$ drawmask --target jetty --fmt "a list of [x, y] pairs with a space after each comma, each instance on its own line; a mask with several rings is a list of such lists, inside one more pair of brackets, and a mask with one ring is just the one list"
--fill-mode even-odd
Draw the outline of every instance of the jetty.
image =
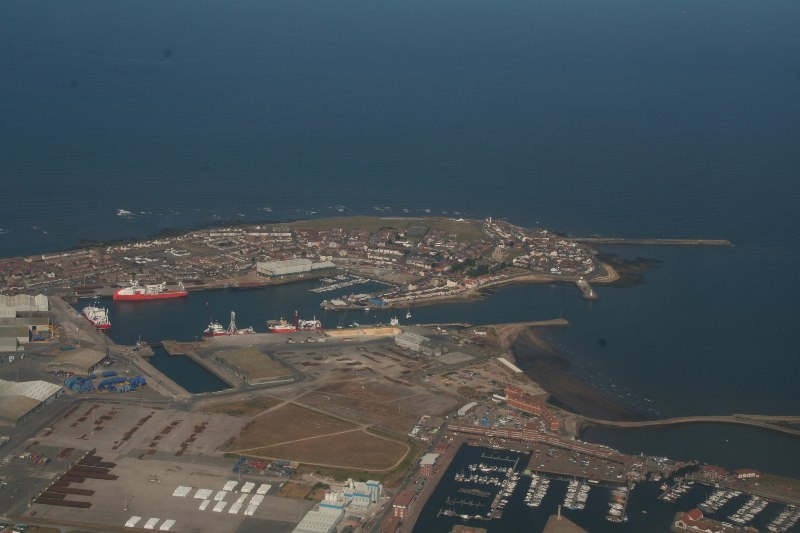
[[630, 421], [614, 421], [597, 419], [579, 415], [575, 415], [581, 425], [592, 425], [619, 428], [640, 428], [699, 423], [715, 423], [743, 425], [767, 429], [791, 435], [800, 437], [800, 430], [785, 424], [800, 424], [800, 416], [775, 416], [739, 414], [711, 416], [696, 416], [678, 417], [654, 420]]
[[584, 299], [589, 300], [595, 300], [599, 299], [599, 295], [594, 290], [588, 282], [582, 278], [575, 281], [576, 285], [581, 292]]
[[562, 516], [559, 508], [557, 515], [551, 515], [542, 533], [588, 533], [584, 529], [578, 526], [566, 518]]

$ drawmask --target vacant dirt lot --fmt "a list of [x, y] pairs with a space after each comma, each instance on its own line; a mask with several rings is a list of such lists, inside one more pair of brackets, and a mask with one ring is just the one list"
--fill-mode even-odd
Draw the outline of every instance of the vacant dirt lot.
[[238, 374], [245, 377], [248, 381], [253, 382], [268, 380], [275, 378], [288, 377], [292, 375], [291, 370], [274, 360], [268, 355], [254, 347], [238, 347], [214, 351], [213, 356], [219, 360], [225, 365], [236, 369]]
[[390, 469], [405, 456], [409, 448], [406, 444], [370, 433], [357, 425], [308, 409], [291, 404], [287, 404], [255, 418], [244, 429], [228, 451], [266, 459], [281, 459], [340, 468], [354, 468], [366, 470], [381, 471]]
[[225, 414], [236, 416], [251, 417], [256, 415], [276, 405], [282, 401], [277, 398], [266, 395], [261, 396], [240, 401], [215, 405], [210, 405], [202, 409], [202, 412]]
[[289, 481], [283, 485], [277, 494], [278, 496], [287, 498], [304, 499], [312, 490], [312, 486], [307, 484], [299, 483], [293, 481]]
[[262, 448], [266, 446], [295, 441], [301, 439], [356, 429], [358, 426], [317, 412], [290, 404], [287, 404], [255, 418], [243, 430], [232, 446], [233, 451], [241, 451]]
[[414, 425], [421, 414], [437, 415], [450, 410], [456, 406], [458, 401], [451, 397], [431, 393], [418, 387], [409, 387], [382, 378], [370, 380], [359, 380], [331, 383], [316, 391], [311, 392], [303, 396], [299, 402], [367, 424], [375, 424], [392, 431], [407, 433]]
[[248, 451], [248, 455], [269, 458], [277, 458], [332, 467], [377, 471], [389, 470], [404, 457], [409, 450], [408, 446], [403, 443], [374, 435], [364, 430], [356, 430], [347, 433], [276, 445]]

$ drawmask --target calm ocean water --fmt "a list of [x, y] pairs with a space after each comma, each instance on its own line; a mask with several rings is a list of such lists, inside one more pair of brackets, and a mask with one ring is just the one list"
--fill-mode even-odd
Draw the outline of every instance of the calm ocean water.
[[[482, 304], [422, 308], [417, 315], [475, 322], [566, 316], [574, 327], [548, 334], [580, 373], [606, 391], [653, 414], [760, 412], [800, 413], [795, 384], [800, 365], [797, 346], [800, 171], [800, 3], [794, 1], [710, 0], [703, 2], [566, 1], [319, 2], [297, 1], [54, 2], [9, 0], [0, 3], [0, 170], [4, 201], [0, 202], [0, 255], [31, 254], [73, 246], [82, 240], [145, 236], [161, 229], [228, 220], [280, 220], [342, 214], [493, 216], [567, 232], [630, 236], [728, 238], [737, 245], [729, 249], [671, 248], [619, 248], [612, 251], [661, 259], [643, 285], [628, 289], [600, 288], [601, 301], [587, 304], [567, 287], [532, 287], [500, 292]], [[291, 313], [305, 288], [264, 296], [280, 303], [268, 313]], [[190, 337], [205, 326], [208, 311], [195, 305], [192, 324], [174, 336]], [[222, 300], [214, 306], [224, 313], [237, 306]]]

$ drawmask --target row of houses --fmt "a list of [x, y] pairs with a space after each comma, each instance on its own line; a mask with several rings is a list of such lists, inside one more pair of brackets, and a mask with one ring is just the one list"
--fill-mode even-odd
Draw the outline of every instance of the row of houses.
[[[534, 232], [508, 223], [489, 220], [473, 238], [465, 239], [445, 229], [421, 225], [402, 229], [383, 228], [373, 231], [363, 228], [295, 228], [276, 226], [225, 227], [195, 231], [177, 236], [41, 256], [0, 259], [0, 290], [27, 291], [37, 287], [117, 283], [136, 277], [144, 279], [189, 281], [207, 279], [221, 280], [247, 275], [255, 271], [269, 276], [286, 274], [268, 272], [265, 263], [298, 261], [319, 264], [389, 268], [398, 273], [419, 276], [418, 290], [431, 290], [433, 295], [446, 295], [469, 289], [466, 278], [506, 267], [503, 258], [513, 255], [516, 266], [530, 270], [561, 274], [587, 274], [593, 270], [594, 263], [589, 249], [572, 241], [553, 236], [542, 230]], [[472, 270], [476, 263], [480, 264], [480, 272]], [[301, 268], [282, 266], [283, 271]], [[431, 295], [422, 293], [411, 297], [425, 297]]]

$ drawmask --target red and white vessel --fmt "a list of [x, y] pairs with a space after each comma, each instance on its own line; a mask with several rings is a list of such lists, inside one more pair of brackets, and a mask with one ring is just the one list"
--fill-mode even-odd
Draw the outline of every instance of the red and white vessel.
[[311, 320], [306, 320], [300, 319], [298, 322], [298, 331], [322, 331], [323, 327], [320, 321], [314, 318]]
[[296, 332], [297, 328], [294, 324], [290, 323], [283, 319], [278, 320], [280, 321], [267, 321], [269, 332], [274, 333], [289, 333]]
[[82, 311], [82, 315], [99, 330], [105, 330], [110, 328], [111, 324], [108, 317], [107, 309], [95, 306], [90, 306], [84, 307]]
[[221, 323], [212, 321], [204, 331], [202, 336], [208, 337], [212, 337], [228, 335], [227, 330]]
[[322, 331], [322, 326], [320, 321], [316, 319], [308, 320], [304, 320], [299, 318], [296, 311], [291, 324], [282, 318], [278, 321], [268, 321], [268, 330], [273, 333], [291, 333], [301, 331]]
[[130, 287], [117, 289], [113, 296], [113, 300], [119, 300], [123, 301], [130, 300], [141, 300], [164, 299], [186, 297], [188, 293], [180, 281], [177, 289], [168, 289], [165, 282], [158, 284], [153, 284], [140, 286], [137, 281], [133, 280]]
[[256, 331], [251, 327], [241, 329], [238, 329], [235, 322], [235, 312], [231, 310], [231, 315], [229, 327], [226, 329], [221, 323], [212, 321], [204, 331], [203, 336], [208, 337], [226, 336], [235, 335], [253, 334]]

